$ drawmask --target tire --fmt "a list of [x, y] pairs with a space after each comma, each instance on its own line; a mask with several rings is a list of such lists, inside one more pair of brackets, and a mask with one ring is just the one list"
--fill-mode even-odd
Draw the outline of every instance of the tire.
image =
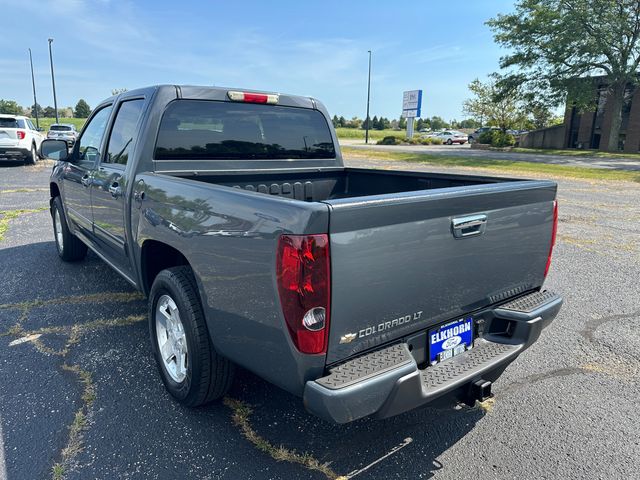
[[61, 199], [58, 196], [54, 198], [52, 205], [52, 215], [54, 234], [54, 238], [58, 254], [62, 260], [69, 262], [81, 260], [86, 256], [87, 250], [87, 246], [73, 234], [69, 230]]
[[448, 139], [446, 143], [448, 145], [452, 145], [453, 143], [454, 142], [450, 139]]
[[148, 318], [152, 349], [164, 384], [169, 393], [181, 404], [191, 407], [201, 406], [223, 397], [229, 389], [233, 381], [234, 367], [232, 362], [218, 354], [211, 342], [193, 273], [189, 266], [180, 266], [161, 271], [155, 278], [149, 296]]
[[35, 165], [38, 159], [38, 157], [37, 150], [35, 144], [32, 144], [30, 152], [27, 157], [25, 162], [29, 165]]

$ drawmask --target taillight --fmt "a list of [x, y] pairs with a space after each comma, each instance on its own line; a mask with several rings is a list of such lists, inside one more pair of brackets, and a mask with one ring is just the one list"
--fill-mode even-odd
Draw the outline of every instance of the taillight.
[[253, 103], [278, 104], [279, 99], [279, 94], [268, 94], [247, 92], [233, 91], [228, 91], [227, 94], [228, 98], [233, 101]]
[[553, 250], [554, 246], [556, 242], [557, 229], [558, 219], [558, 205], [556, 200], [554, 200], [553, 205], [553, 221], [551, 241], [544, 275], [546, 279], [548, 273], [550, 268]]
[[23, 140], [25, 138], [26, 134], [26, 132], [21, 130], [18, 130], [16, 131], [17, 135], [17, 139], [19, 140]]
[[282, 235], [279, 239], [277, 257], [277, 284], [284, 317], [291, 337], [296, 347], [300, 352], [308, 354], [326, 353], [329, 326], [330, 298], [330, 285], [329, 242], [327, 234], [315, 234], [313, 235]]

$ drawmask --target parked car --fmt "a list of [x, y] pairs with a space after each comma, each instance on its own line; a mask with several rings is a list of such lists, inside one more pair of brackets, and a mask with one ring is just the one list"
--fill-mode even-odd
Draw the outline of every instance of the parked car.
[[4, 114], [0, 114], [0, 160], [15, 160], [31, 164], [35, 164], [38, 159], [38, 152], [44, 136], [33, 124], [29, 118], [22, 116]]
[[345, 423], [370, 415], [385, 418], [443, 398], [475, 402], [491, 396], [491, 386], [507, 366], [536, 341], [561, 308], [562, 298], [542, 287], [549, 268], [557, 223], [556, 184], [550, 181], [345, 167], [329, 113], [319, 101], [307, 97], [219, 88], [169, 85], [128, 91], [97, 105], [70, 153], [64, 140], [44, 140], [41, 151], [57, 161], [49, 179], [55, 248], [63, 261], [79, 261], [90, 248], [148, 298], [150, 339], [160, 375], [168, 391], [183, 405], [198, 406], [222, 397], [230, 386], [236, 363], [303, 399], [308, 411], [333, 422]]
[[76, 140], [78, 136], [78, 132], [74, 124], [60, 123], [58, 124], [53, 124], [51, 125], [47, 134], [47, 138], [52, 139], [58, 139], [65, 140], [71, 148]]
[[490, 127], [486, 126], [488, 127], [482, 127], [469, 134], [467, 138], [469, 143], [474, 143], [478, 142], [479, 137], [484, 133], [491, 130], [500, 130], [500, 128], [496, 127]]
[[436, 138], [440, 138], [444, 144], [451, 145], [455, 143], [460, 144], [465, 144], [468, 140], [468, 136], [462, 132], [451, 130], [446, 130], [435, 135]]

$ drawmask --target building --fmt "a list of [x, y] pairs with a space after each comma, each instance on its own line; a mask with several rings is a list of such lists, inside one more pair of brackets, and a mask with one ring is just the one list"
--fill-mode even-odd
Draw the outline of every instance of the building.
[[[532, 148], [567, 148], [607, 150], [613, 116], [609, 101], [610, 95], [605, 77], [593, 78], [596, 97], [596, 109], [582, 112], [577, 108], [569, 104], [566, 109], [563, 124], [555, 127], [533, 131], [524, 136], [520, 142], [521, 146]], [[630, 85], [626, 88], [622, 112], [622, 120], [618, 143], [618, 150], [623, 152], [636, 153], [640, 152], [640, 88]]]

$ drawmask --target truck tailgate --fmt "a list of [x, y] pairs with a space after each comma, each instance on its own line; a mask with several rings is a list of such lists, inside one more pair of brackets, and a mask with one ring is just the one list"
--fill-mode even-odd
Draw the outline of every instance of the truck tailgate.
[[352, 355], [459, 316], [542, 285], [551, 242], [556, 184], [548, 181], [508, 181], [497, 183], [344, 199], [326, 200], [331, 209], [329, 224], [332, 280], [331, 317], [327, 363], [335, 363]]

